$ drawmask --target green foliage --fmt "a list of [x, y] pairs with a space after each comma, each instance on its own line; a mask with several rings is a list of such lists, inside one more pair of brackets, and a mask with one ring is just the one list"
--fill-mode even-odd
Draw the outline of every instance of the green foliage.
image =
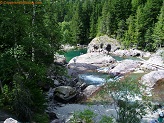
[[103, 115], [102, 118], [99, 123], [113, 123], [113, 118], [108, 116]]
[[[92, 111], [88, 109], [85, 109], [85, 110], [81, 112], [77, 111], [79, 112], [74, 112], [73, 116], [70, 120], [70, 123], [77, 123], [81, 122], [88, 123], [94, 123], [94, 120], [93, 119], [98, 115], [96, 114]], [[109, 116], [102, 115], [102, 117], [100, 121], [98, 122], [101, 123], [113, 123], [113, 118]]]
[[48, 115], [44, 113], [45, 114], [37, 114], [39, 113], [35, 114], [34, 113], [33, 120], [34, 121], [37, 123], [49, 123], [50, 122], [49, 119]]
[[116, 107], [118, 106], [119, 108], [115, 108], [115, 109], [117, 113], [117, 122], [122, 123], [127, 123], [127, 122], [131, 123], [131, 122], [135, 123], [139, 123], [142, 117], [142, 116], [146, 114], [145, 110], [147, 105], [147, 102], [145, 101], [139, 101], [134, 99], [137, 97], [142, 97], [139, 86], [138, 84], [133, 82], [134, 81], [124, 80], [126, 81], [118, 82], [117, 81], [110, 83], [106, 83], [106, 84], [103, 88], [104, 93], [109, 93], [109, 94], [113, 99], [115, 106]]
[[88, 109], [86, 109], [82, 112], [74, 112], [73, 116], [74, 117], [70, 119], [70, 122], [73, 123], [83, 122], [88, 123], [94, 123], [93, 118], [97, 115], [95, 113]]
[[4, 92], [3, 90], [2, 100], [2, 104], [16, 115], [19, 119], [19, 120], [24, 121], [32, 120], [32, 114], [35, 112], [44, 112], [45, 106], [43, 105], [45, 102], [44, 97], [42, 92], [35, 83], [35, 81], [31, 82], [33, 81], [28, 82], [21, 76], [19, 74], [15, 74], [14, 77], [14, 81], [12, 87], [5, 85], [3, 88]]
[[157, 50], [158, 48], [163, 46], [164, 45], [163, 41], [164, 43], [164, 2], [163, 5], [161, 9], [160, 14], [158, 17], [158, 20], [156, 24], [155, 25], [154, 31], [153, 34], [154, 45]]
[[33, 118], [33, 114], [38, 113], [43, 113], [45, 109], [45, 97], [41, 88], [44, 82], [48, 84], [51, 80], [47, 78], [47, 70], [49, 66], [53, 63], [53, 56], [55, 52], [59, 49], [61, 36], [59, 27], [56, 21], [57, 20], [55, 14], [53, 13], [54, 9], [54, 3], [48, 1], [44, 1], [42, 5], [9, 5], [5, 4], [0, 7], [1, 14], [0, 19], [1, 26], [0, 27], [0, 66], [0, 80], [3, 87], [1, 97], [1, 104], [4, 108], [8, 109], [14, 113], [19, 117], [19, 120], [26, 121], [31, 121]]

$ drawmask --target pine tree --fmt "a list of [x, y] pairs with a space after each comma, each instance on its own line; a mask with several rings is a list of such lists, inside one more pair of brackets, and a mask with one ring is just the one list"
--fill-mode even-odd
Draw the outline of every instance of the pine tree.
[[121, 40], [122, 39], [124, 38], [124, 34], [126, 29], [126, 24], [124, 20], [121, 20], [118, 24], [117, 35], [117, 39]]
[[160, 14], [158, 17], [158, 21], [155, 25], [153, 35], [154, 45], [156, 49], [159, 47], [160, 47], [164, 46], [164, 2], [163, 5], [161, 9]]
[[43, 104], [45, 103], [45, 98], [42, 92], [40, 84], [43, 84], [51, 81], [47, 77], [47, 69], [50, 64], [53, 63], [53, 56], [54, 52], [58, 49], [60, 44], [58, 26], [54, 20], [53, 13], [49, 11], [50, 7], [48, 3], [45, 3], [41, 5], [34, 5], [36, 4], [30, 5], [1, 5], [0, 10], [2, 12], [0, 16], [0, 50], [0, 80], [5, 89], [1, 96], [3, 97], [2, 103], [3, 103], [5, 107], [9, 107], [22, 121], [31, 121], [33, 117], [32, 112], [34, 112], [34, 114], [41, 113], [43, 114], [45, 107]]
[[128, 26], [128, 29], [125, 33], [125, 37], [124, 42], [123, 42], [126, 47], [133, 47], [131, 46], [135, 45], [135, 37], [134, 39], [135, 33], [135, 23], [134, 16], [130, 16], [127, 20], [127, 22], [126, 22]]
[[80, 42], [81, 39], [80, 38], [81, 31], [83, 24], [81, 20], [80, 13], [82, 11], [81, 8], [81, 3], [79, 2], [77, 2], [74, 9], [75, 9], [74, 12], [73, 17], [71, 21], [71, 25], [70, 29], [71, 27], [72, 37], [72, 42], [70, 43], [75, 44], [76, 44]]
[[137, 48], [141, 48], [142, 45], [144, 45], [143, 42], [144, 41], [143, 38], [143, 34], [142, 33], [144, 20], [143, 19], [143, 7], [141, 6], [139, 6], [136, 13], [135, 22], [135, 32], [134, 37], [136, 45]]

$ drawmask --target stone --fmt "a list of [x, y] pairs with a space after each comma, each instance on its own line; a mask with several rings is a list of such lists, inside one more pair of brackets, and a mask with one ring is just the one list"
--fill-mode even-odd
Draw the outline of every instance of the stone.
[[54, 80], [54, 84], [55, 86], [59, 86], [60, 84], [61, 83], [57, 80]]
[[3, 122], [6, 123], [18, 123], [18, 121], [12, 118], [8, 118]]
[[60, 86], [56, 88], [55, 87], [54, 95], [54, 99], [57, 99], [63, 101], [68, 101], [74, 98], [77, 94], [76, 88], [74, 88], [70, 86]]
[[109, 71], [110, 75], [111, 73], [115, 75], [116, 74], [117, 76], [118, 72], [120, 74], [125, 74], [133, 71], [141, 64], [139, 62], [132, 60], [124, 60], [120, 63], [118, 63], [118, 65], [112, 69], [110, 70]]
[[148, 60], [143, 62], [143, 63], [140, 67], [141, 69], [146, 70], [154, 70], [152, 71], [159, 70], [164, 70], [164, 61], [162, 57], [163, 56], [156, 55], [152, 55]]
[[79, 89], [84, 90], [87, 86], [87, 84], [83, 82], [77, 82], [76, 85], [76, 87], [81, 88]]
[[65, 65], [67, 63], [66, 60], [65, 56], [63, 55], [55, 54], [54, 57], [54, 62], [59, 65]]
[[68, 70], [68, 74], [72, 76], [77, 76], [78, 74], [85, 73], [87, 71], [95, 71], [99, 68], [101, 67], [108, 66], [116, 62], [116, 60], [112, 57], [109, 55], [96, 52], [97, 53], [93, 52], [95, 53], [90, 53], [84, 54], [80, 56], [76, 57], [76, 62], [75, 64], [72, 58], [68, 64], [69, 68]]
[[128, 56], [137, 57], [146, 57], [150, 56], [150, 53], [141, 51], [141, 50], [134, 49], [124, 50], [118, 49], [120, 50], [116, 50], [116, 51], [112, 53], [115, 55], [123, 57], [130, 57]]
[[87, 98], [89, 97], [95, 92], [99, 89], [100, 89], [100, 86], [90, 85], [86, 87], [83, 91], [84, 96]]
[[88, 45], [88, 48], [87, 53], [98, 52], [106, 53], [115, 51], [116, 50], [120, 48], [121, 46], [117, 40], [112, 38], [110, 38], [106, 35], [98, 37], [97, 37], [92, 40]]
[[151, 71], [150, 73], [146, 74], [145, 75], [141, 77], [140, 83], [142, 83], [142, 84], [151, 88], [155, 85], [158, 80], [159, 82], [159, 80], [164, 78], [164, 70], [159, 70], [161, 71]]
[[75, 49], [75, 46], [72, 46], [68, 44], [64, 45], [62, 43], [61, 48], [62, 50], [66, 51], [70, 50]]

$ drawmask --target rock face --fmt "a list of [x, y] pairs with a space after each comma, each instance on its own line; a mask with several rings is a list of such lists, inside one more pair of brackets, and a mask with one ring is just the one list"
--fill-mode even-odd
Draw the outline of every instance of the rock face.
[[76, 76], [81, 73], [85, 73], [87, 71], [94, 71], [98, 68], [105, 66], [107, 66], [114, 63], [116, 60], [112, 57], [106, 54], [98, 53], [86, 53], [88, 54], [84, 54], [75, 58], [71, 59], [69, 63], [68, 64], [68, 74], [74, 76]]
[[91, 85], [90, 85], [83, 90], [84, 97], [88, 98], [89, 97], [100, 88], [99, 86]]
[[164, 70], [160, 70], [162, 71], [153, 71], [147, 74], [146, 74], [143, 76], [142, 77], [140, 81], [140, 82], [146, 86], [150, 87], [151, 89], [156, 83], [156, 82], [160, 80], [160, 79], [164, 79]]
[[137, 57], [135, 56], [140, 57], [150, 57], [151, 54], [148, 52], [144, 52], [140, 50], [134, 49], [127, 50], [123, 50], [119, 49], [120, 50], [116, 50], [116, 51], [112, 53], [115, 55], [123, 57], [124, 56], [128, 57], [130, 56]]
[[119, 43], [116, 39], [110, 38], [106, 35], [104, 36], [102, 36], [94, 38], [90, 43], [89, 43], [87, 52], [89, 53], [94, 52], [101, 52], [105, 53], [112, 52], [120, 48], [121, 47]]
[[117, 63], [119, 64], [108, 72], [111, 73], [115, 75], [116, 74], [125, 74], [133, 71], [141, 64], [139, 62], [132, 60], [123, 60], [121, 63]]
[[6, 123], [18, 123], [18, 121], [12, 118], [8, 118], [3, 122]]
[[154, 54], [155, 55], [152, 55], [147, 61], [146, 60], [142, 66], [141, 64], [141, 69], [152, 70], [164, 70], [164, 61], [162, 57], [162, 56]]
[[[14, 121], [14, 122], [8, 122], [10, 123], [17, 123], [19, 122], [15, 122], [16, 120], [12, 119], [15, 118], [16, 119], [16, 117], [9, 113], [5, 111], [0, 109], [0, 123], [6, 123], [4, 121], [6, 121], [6, 122], [7, 123], [7, 121]], [[13, 117], [13, 118], [9, 118], [12, 117]]]
[[66, 57], [65, 59], [64, 55], [55, 54], [54, 57], [54, 62], [60, 65], [63, 65], [67, 63], [66, 61]]
[[61, 101], [62, 101], [66, 102], [69, 101], [74, 98], [77, 94], [77, 93], [76, 89], [70, 86], [60, 86], [56, 88], [55, 89], [54, 94], [54, 98], [58, 98], [60, 102]]

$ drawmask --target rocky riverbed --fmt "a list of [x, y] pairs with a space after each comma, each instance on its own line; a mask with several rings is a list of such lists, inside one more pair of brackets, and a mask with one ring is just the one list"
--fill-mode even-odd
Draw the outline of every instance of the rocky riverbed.
[[[162, 53], [164, 53], [164, 49], [159, 50], [155, 53], [144, 52], [136, 49], [121, 50], [121, 46], [117, 40], [110, 38], [106, 36], [101, 36], [92, 40], [90, 44], [88, 45], [88, 49], [87, 53], [76, 57], [70, 60], [67, 65], [63, 56], [63, 60], [57, 60], [55, 61], [63, 64], [61, 65], [65, 64], [68, 71], [68, 75], [72, 78], [62, 77], [51, 77], [54, 81], [54, 88], [50, 88], [47, 94], [47, 97], [49, 101], [49, 107], [47, 111], [56, 113], [59, 118], [63, 119], [68, 120], [71, 115], [73, 111], [83, 109], [87, 107], [87, 106], [77, 104], [67, 105], [61, 105], [57, 106], [58, 102], [67, 103], [73, 103], [78, 102], [82, 99], [86, 99], [93, 95], [97, 91], [101, 88], [101, 86], [93, 85], [88, 85], [84, 82], [79, 80], [79, 74], [83, 74], [93, 72], [100, 72], [105, 73], [109, 75], [116, 76], [123, 76], [129, 75], [132, 73], [143, 73], [143, 76], [139, 80], [140, 84], [148, 87], [143, 93], [148, 94], [152, 93], [152, 91], [157, 85], [161, 85], [164, 81], [163, 82], [164, 76], [164, 57]], [[158, 116], [153, 113], [148, 115], [144, 118], [143, 122], [147, 122], [155, 116]], [[118, 61], [112, 56], [124, 57], [124, 60]], [[137, 59], [128, 59], [131, 57], [137, 57]], [[105, 112], [106, 109], [101, 109], [102, 112]], [[164, 97], [162, 93], [159, 97]], [[112, 108], [109, 109], [113, 110]]]

